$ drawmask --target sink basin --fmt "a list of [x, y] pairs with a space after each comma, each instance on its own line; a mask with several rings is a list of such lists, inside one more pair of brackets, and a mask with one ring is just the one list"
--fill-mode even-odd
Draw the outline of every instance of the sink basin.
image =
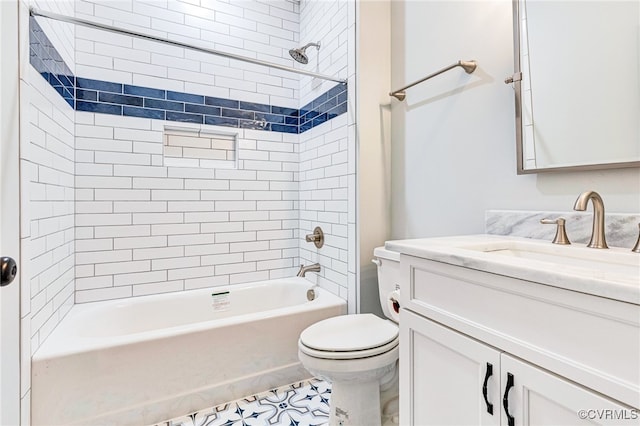
[[501, 241], [482, 245], [459, 246], [464, 249], [479, 251], [493, 255], [506, 256], [552, 263], [561, 266], [585, 268], [590, 270], [599, 271], [620, 275], [640, 276], [640, 255], [632, 253], [622, 252], [618, 249], [595, 249], [572, 245], [570, 246], [552, 245], [547, 243], [519, 241]]
[[595, 249], [579, 244], [559, 245], [546, 241], [516, 237], [491, 235], [458, 236], [390, 241], [386, 243], [387, 249], [409, 255], [468, 268], [601, 296], [640, 305], [640, 255], [623, 248]]

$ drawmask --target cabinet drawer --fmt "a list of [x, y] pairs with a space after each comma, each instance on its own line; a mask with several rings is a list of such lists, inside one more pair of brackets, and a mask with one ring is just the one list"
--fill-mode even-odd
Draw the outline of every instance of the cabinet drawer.
[[401, 290], [401, 305], [406, 308], [572, 380], [636, 408], [640, 408], [640, 306], [526, 281], [433, 261], [401, 255], [401, 267], [403, 276]]

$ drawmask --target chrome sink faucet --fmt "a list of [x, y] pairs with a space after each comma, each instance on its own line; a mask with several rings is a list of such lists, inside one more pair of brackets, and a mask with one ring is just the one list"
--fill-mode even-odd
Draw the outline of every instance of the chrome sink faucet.
[[594, 213], [593, 218], [592, 236], [587, 246], [593, 248], [599, 248], [604, 249], [608, 248], [605, 237], [605, 228], [604, 221], [605, 217], [603, 200], [597, 192], [593, 191], [584, 191], [577, 199], [573, 208], [577, 211], [585, 211], [590, 200], [592, 201]]
[[305, 277], [306, 272], [320, 272], [321, 268], [320, 264], [319, 263], [315, 263], [310, 265], [304, 266], [306, 265], [300, 265], [300, 268], [297, 274], [298, 277]]

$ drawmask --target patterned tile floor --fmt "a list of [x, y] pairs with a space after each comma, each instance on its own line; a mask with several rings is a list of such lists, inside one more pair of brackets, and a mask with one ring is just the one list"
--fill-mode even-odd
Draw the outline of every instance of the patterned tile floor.
[[314, 426], [327, 425], [329, 417], [329, 401], [331, 390], [329, 383], [319, 379], [310, 379], [239, 400], [160, 423], [154, 426]]

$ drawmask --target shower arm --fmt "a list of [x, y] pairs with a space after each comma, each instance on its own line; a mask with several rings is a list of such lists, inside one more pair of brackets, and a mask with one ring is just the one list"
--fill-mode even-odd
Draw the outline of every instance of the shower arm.
[[460, 60], [453, 64], [435, 72], [423, 78], [394, 91], [390, 92], [389, 95], [394, 97], [400, 101], [404, 100], [406, 96], [405, 90], [454, 68], [459, 66], [463, 68], [468, 75], [474, 72], [477, 66], [477, 64], [475, 60], [465, 61]]
[[30, 8], [30, 15], [35, 17], [37, 16], [45, 18], [87, 27], [100, 29], [106, 31], [130, 36], [163, 43], [204, 53], [211, 54], [235, 60], [264, 66], [303, 75], [344, 84], [346, 84], [347, 80], [281, 65], [269, 62], [207, 48], [196, 46], [181, 42], [142, 33], [131, 30], [120, 28], [69, 16], [44, 11], [34, 8]]
[[321, 49], [320, 48], [320, 43], [319, 41], [316, 43], [312, 42], [308, 43], [304, 46], [298, 49], [304, 52], [307, 48], [312, 47], [316, 47], [317, 50]]

